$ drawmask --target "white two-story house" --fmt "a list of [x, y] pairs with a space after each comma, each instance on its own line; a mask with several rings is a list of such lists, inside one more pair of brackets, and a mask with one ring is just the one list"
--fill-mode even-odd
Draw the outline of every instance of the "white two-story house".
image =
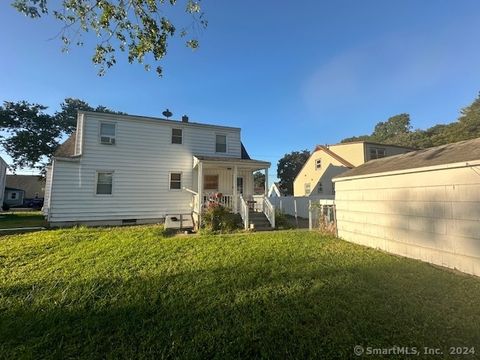
[[[191, 214], [197, 227], [201, 221], [201, 213], [212, 194], [222, 194], [218, 201], [235, 212], [241, 213], [245, 226], [249, 227], [248, 216], [254, 189], [253, 172], [265, 169], [267, 179], [270, 162], [251, 160], [241, 142], [241, 132], [240, 128], [203, 124], [190, 122], [186, 116], [179, 121], [147, 117], [79, 111], [76, 132], [58, 149], [47, 171], [44, 213], [52, 226], [62, 226], [78, 224], [101, 225], [112, 225], [162, 222], [166, 217]], [[264, 187], [268, 190], [268, 179]]]

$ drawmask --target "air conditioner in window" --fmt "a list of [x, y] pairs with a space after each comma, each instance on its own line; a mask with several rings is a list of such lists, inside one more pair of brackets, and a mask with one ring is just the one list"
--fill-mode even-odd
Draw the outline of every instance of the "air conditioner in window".
[[104, 144], [112, 145], [115, 144], [115, 139], [114, 137], [106, 136], [101, 136], [101, 143]]

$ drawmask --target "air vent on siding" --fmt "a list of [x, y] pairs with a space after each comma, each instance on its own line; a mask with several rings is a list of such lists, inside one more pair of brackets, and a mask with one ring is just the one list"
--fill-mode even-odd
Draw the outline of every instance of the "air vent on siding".
[[137, 220], [135, 219], [123, 219], [122, 221], [122, 225], [132, 225], [137, 223]]

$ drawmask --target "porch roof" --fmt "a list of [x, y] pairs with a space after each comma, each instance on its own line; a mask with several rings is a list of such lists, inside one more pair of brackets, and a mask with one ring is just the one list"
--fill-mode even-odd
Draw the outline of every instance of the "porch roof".
[[193, 167], [195, 168], [198, 164], [200, 162], [207, 165], [214, 165], [224, 167], [231, 167], [236, 165], [239, 168], [245, 168], [252, 169], [252, 171], [269, 168], [272, 163], [264, 161], [249, 159], [245, 159], [230, 157], [219, 157], [198, 155], [194, 155], [194, 163]]

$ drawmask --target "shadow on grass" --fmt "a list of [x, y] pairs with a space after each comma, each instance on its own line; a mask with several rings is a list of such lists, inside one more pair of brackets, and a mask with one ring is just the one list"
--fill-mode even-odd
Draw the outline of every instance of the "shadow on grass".
[[307, 272], [294, 264], [291, 269], [255, 266], [229, 267], [185, 272], [169, 276], [96, 279], [68, 283], [56, 282], [29, 284], [0, 288], [1, 297], [11, 300], [11, 306], [0, 308], [0, 354], [7, 358], [27, 357], [36, 358], [222, 358], [351, 358], [355, 344], [374, 346], [478, 346], [480, 311], [476, 304], [480, 291], [477, 279], [462, 277], [414, 262], [407, 268], [401, 260], [378, 266], [371, 264], [343, 267], [320, 264]]

